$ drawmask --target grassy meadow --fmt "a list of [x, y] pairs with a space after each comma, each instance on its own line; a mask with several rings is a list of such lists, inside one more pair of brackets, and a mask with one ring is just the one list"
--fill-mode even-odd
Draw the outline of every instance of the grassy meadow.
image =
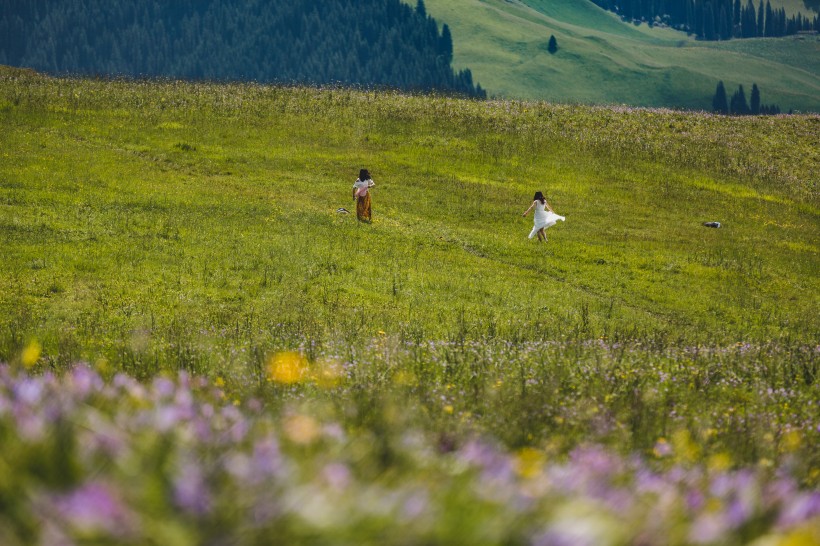
[[[718, 80], [723, 81], [730, 95], [742, 84], [748, 98], [753, 82], [760, 87], [763, 104], [777, 103], [783, 111], [820, 112], [820, 74], [816, 60], [820, 58], [820, 41], [815, 37], [732, 40], [721, 42], [697, 41], [681, 32], [665, 28], [626, 24], [615, 15], [599, 8], [589, 1], [563, 0], [533, 0], [511, 2], [504, 0], [428, 0], [425, 5], [431, 15], [451, 28], [454, 41], [454, 64], [461, 68], [469, 67], [475, 79], [492, 95], [509, 98], [585, 104], [615, 104], [709, 110]], [[550, 35], [556, 36], [559, 49], [553, 56], [546, 50]], [[785, 5], [790, 14], [793, 6]]]
[[782, 7], [786, 10], [787, 14], [792, 14], [801, 13], [804, 15], [813, 16], [817, 13], [809, 8], [809, 4], [817, 4], [813, 2], [806, 2], [803, 0], [776, 0], [770, 3], [774, 9], [778, 9]]
[[[10, 545], [67, 541], [83, 544], [265, 544], [274, 539], [305, 544], [563, 544], [736, 544], [818, 540], [820, 405], [818, 398], [818, 178], [820, 118], [810, 115], [728, 119], [701, 113], [406, 95], [387, 91], [196, 83], [57, 79], [5, 68], [0, 74], [0, 363], [0, 542]], [[538, 189], [567, 221], [549, 229], [547, 245], [526, 239], [533, 219], [520, 217]], [[374, 175], [373, 224], [360, 224], [355, 217], [350, 187], [363, 166]]]

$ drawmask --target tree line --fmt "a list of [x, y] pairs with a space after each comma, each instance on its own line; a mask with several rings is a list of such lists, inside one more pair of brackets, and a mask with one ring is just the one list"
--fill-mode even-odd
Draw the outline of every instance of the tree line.
[[0, 0], [0, 64], [26, 67], [57, 74], [101, 75], [320, 84], [345, 84], [392, 87], [406, 90], [441, 91], [486, 98], [486, 93], [473, 79], [469, 68], [456, 72], [452, 67], [453, 41], [448, 25], [441, 27], [427, 13], [422, 0], [414, 8], [398, 0], [292, 0], [277, 3], [264, 0], [176, 0], [163, 3], [133, 0]]
[[775, 104], [761, 104], [761, 98], [760, 91], [757, 84], [753, 84], [751, 92], [750, 101], [747, 101], [744, 89], [742, 83], [729, 100], [723, 81], [719, 81], [712, 102], [712, 108], [715, 113], [727, 115], [775, 115], [781, 113], [780, 107]]
[[758, 0], [757, 8], [752, 0], [732, 0], [591, 0], [603, 8], [617, 13], [627, 20], [645, 20], [650, 24], [661, 23], [692, 34], [702, 40], [726, 40], [734, 38], [779, 37], [796, 34], [800, 32], [820, 31], [820, 16], [814, 16], [798, 14], [788, 17], [784, 8], [772, 8], [770, 1]]

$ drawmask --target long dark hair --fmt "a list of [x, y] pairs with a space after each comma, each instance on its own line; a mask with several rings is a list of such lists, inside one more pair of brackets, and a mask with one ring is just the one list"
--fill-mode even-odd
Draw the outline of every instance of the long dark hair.
[[371, 175], [367, 169], [361, 169], [359, 175], [359, 180], [362, 181], [366, 181], [371, 179]]
[[545, 198], [542, 193], [541, 191], [536, 191], [533, 199], [534, 201], [536, 200], [542, 203], [542, 204], [546, 202]]

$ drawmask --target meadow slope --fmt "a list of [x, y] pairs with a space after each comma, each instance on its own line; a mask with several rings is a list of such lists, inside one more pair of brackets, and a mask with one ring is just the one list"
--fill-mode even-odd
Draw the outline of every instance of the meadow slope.
[[[709, 110], [717, 82], [722, 80], [730, 94], [742, 84], [748, 98], [753, 82], [760, 87], [764, 104], [776, 103], [785, 111], [820, 112], [820, 74], [816, 61], [820, 56], [820, 41], [815, 37], [798, 37], [707, 42], [696, 41], [678, 31], [625, 24], [615, 14], [604, 11], [588, 1], [563, 0], [557, 1], [529, 0], [525, 2], [500, 0], [429, 0], [426, 4], [430, 14], [451, 28], [454, 41], [454, 66], [471, 68], [475, 79], [492, 95], [516, 99], [538, 99], [566, 103], [599, 104], [618, 104]], [[546, 50], [550, 35], [556, 36], [560, 51], [552, 55]]]
[[[383, 91], [225, 84], [58, 79], [3, 67], [0, 71], [0, 471], [0, 543], [16, 546], [36, 543], [153, 544], [531, 544], [590, 543], [606, 545], [816, 541], [820, 513], [820, 404], [818, 400], [818, 160], [819, 116], [723, 118], [700, 113], [405, 95]], [[547, 245], [526, 240], [533, 220], [520, 217], [539, 188], [566, 222], [549, 229]], [[337, 208], [354, 209], [350, 189], [360, 167], [369, 167], [375, 179], [373, 224], [361, 224]]]
[[[495, 335], [535, 339], [570, 336], [650, 337], [719, 342], [789, 338], [816, 340], [817, 274], [817, 116], [733, 119], [663, 111], [557, 106], [542, 103], [480, 102], [345, 90], [82, 81], [6, 76], [3, 81], [3, 234], [1, 358], [10, 359], [24, 338], [35, 334], [72, 359], [137, 331], [164, 332], [158, 339], [192, 342], [200, 331], [228, 328], [243, 339], [280, 331], [321, 339], [384, 332], [450, 339], [466, 328], [472, 336]], [[334, 210], [350, 205], [349, 187], [360, 166], [369, 166], [377, 180], [374, 225], [364, 226]], [[526, 239], [530, 221], [519, 218], [538, 188], [568, 221], [554, 228], [549, 245], [538, 247]], [[723, 229], [705, 229], [701, 223], [721, 220]]]

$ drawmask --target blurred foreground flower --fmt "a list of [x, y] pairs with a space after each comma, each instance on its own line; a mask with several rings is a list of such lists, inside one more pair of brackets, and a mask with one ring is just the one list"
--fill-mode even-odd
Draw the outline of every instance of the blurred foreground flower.
[[304, 415], [294, 415], [285, 419], [283, 426], [287, 437], [296, 444], [305, 445], [312, 443], [319, 437], [321, 431], [318, 423], [311, 417]]
[[26, 369], [32, 368], [38, 361], [41, 355], [41, 345], [35, 340], [31, 340], [21, 353], [21, 362]]
[[311, 378], [320, 388], [327, 389], [331, 389], [336, 387], [342, 382], [344, 370], [342, 365], [336, 361], [328, 359], [323, 359], [318, 362], [314, 368]]
[[672, 447], [665, 438], [659, 438], [653, 448], [652, 452], [655, 457], [660, 458], [666, 457], [672, 455], [673, 451]]
[[530, 447], [521, 449], [517, 452], [515, 462], [515, 469], [518, 475], [526, 479], [533, 478], [538, 476], [543, 473], [543, 468], [545, 461], [545, 457], [542, 451]]
[[[221, 397], [221, 390], [184, 372], [142, 383], [120, 372], [107, 381], [93, 368], [78, 366], [63, 375], [24, 373], [20, 367], [0, 366], [0, 499], [14, 499], [13, 510], [0, 513], [0, 544], [205, 544], [340, 543], [475, 544], [604, 545], [608, 544], [679, 545], [698, 544], [815, 545], [820, 521], [820, 492], [800, 485], [784, 464], [775, 472], [759, 465], [736, 468], [728, 456], [678, 455], [695, 441], [690, 434], [673, 433], [671, 442], [657, 440], [661, 461], [652, 452], [628, 455], [596, 443], [576, 447], [567, 456], [531, 447], [511, 451], [491, 438], [470, 438], [444, 453], [421, 430], [390, 430], [392, 419], [378, 422], [379, 429], [353, 424], [348, 415], [302, 401], [297, 411], [273, 406], [253, 409], [251, 403], [236, 406]], [[292, 354], [271, 359], [274, 374], [279, 366], [305, 381], [305, 359]], [[388, 440], [400, 432], [403, 439], [400, 450]]]
[[127, 507], [114, 489], [106, 484], [92, 481], [67, 494], [59, 496], [54, 499], [56, 515], [68, 525], [77, 535], [86, 537], [103, 536], [124, 538], [134, 532], [136, 521], [135, 515]]
[[621, 544], [624, 540], [624, 529], [615, 516], [593, 503], [578, 501], [573, 501], [559, 507], [546, 531], [534, 539], [533, 544], [537, 546], [601, 546]]
[[293, 384], [302, 381], [306, 376], [308, 367], [306, 359], [298, 352], [289, 351], [287, 352], [280, 352], [272, 356], [269, 360], [267, 366], [267, 380], [284, 384]]

